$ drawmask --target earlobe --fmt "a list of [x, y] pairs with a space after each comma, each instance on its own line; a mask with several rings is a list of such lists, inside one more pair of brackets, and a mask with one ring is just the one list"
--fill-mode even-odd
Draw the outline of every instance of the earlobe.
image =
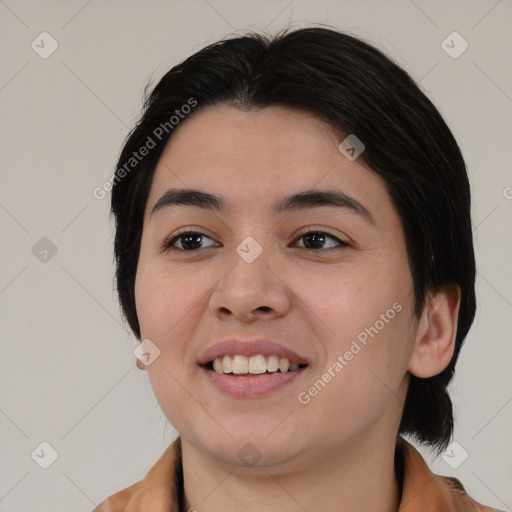
[[459, 286], [452, 284], [443, 287], [433, 295], [424, 307], [418, 326], [414, 349], [408, 367], [410, 373], [420, 378], [426, 378], [434, 376], [442, 372], [448, 365], [454, 353], [461, 293]]
[[146, 370], [146, 366], [137, 358], [136, 366], [141, 370]]

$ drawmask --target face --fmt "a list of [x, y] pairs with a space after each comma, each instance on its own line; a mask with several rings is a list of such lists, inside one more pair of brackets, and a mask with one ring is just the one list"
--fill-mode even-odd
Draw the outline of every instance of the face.
[[[382, 180], [358, 158], [352, 162], [337, 148], [342, 140], [327, 124], [303, 112], [275, 107], [245, 113], [225, 105], [203, 110], [177, 127], [157, 166], [146, 206], [135, 290], [137, 312], [143, 340], [149, 339], [161, 353], [147, 368], [154, 392], [165, 415], [185, 442], [225, 463], [242, 465], [252, 449], [262, 465], [273, 466], [306, 463], [341, 447], [348, 449], [357, 441], [375, 443], [396, 435], [406, 384], [407, 367], [412, 353], [417, 324], [413, 312], [413, 287], [401, 225]], [[195, 189], [222, 199], [224, 207], [211, 208], [211, 200], [178, 205], [170, 196], [160, 199], [171, 189]], [[283, 198], [310, 191], [338, 193], [338, 201], [328, 201], [327, 195], [283, 203]], [[292, 364], [287, 373], [285, 355]]]

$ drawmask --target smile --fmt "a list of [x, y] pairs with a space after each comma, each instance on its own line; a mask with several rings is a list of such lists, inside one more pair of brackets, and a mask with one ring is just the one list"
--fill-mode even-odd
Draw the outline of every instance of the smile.
[[202, 374], [206, 377], [208, 382], [224, 394], [236, 398], [255, 398], [264, 396], [276, 391], [296, 379], [309, 370], [310, 360], [287, 347], [279, 343], [266, 339], [244, 340], [233, 339], [222, 341], [206, 349], [197, 362]]
[[306, 364], [299, 364], [296, 362], [292, 362], [287, 358], [278, 356], [273, 354], [269, 355], [264, 355], [260, 354], [249, 357], [237, 354], [235, 355], [226, 355], [218, 357], [206, 364], [207, 368], [217, 373], [242, 376], [253, 375], [270, 374], [278, 372], [282, 373], [293, 372], [306, 367]]

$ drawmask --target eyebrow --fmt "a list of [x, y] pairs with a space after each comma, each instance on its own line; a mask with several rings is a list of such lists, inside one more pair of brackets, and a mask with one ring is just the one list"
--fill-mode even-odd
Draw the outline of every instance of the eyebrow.
[[[376, 225], [375, 220], [367, 208], [355, 199], [340, 191], [313, 189], [309, 189], [277, 199], [270, 208], [273, 213], [283, 213], [321, 207], [332, 207], [350, 211], [361, 216], [370, 223]], [[185, 206], [217, 211], [222, 213], [229, 210], [227, 201], [224, 197], [195, 189], [181, 189], [171, 188], [164, 193], [153, 206], [150, 216], [161, 210], [172, 207]]]

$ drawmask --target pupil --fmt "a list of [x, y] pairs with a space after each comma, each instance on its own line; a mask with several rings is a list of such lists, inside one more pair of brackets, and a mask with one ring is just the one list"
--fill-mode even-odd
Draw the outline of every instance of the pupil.
[[[309, 234], [304, 237], [304, 245], [308, 248], [312, 248], [311, 245], [318, 247], [322, 245], [325, 241], [325, 237], [323, 234], [319, 233], [312, 233], [314, 234]], [[315, 246], [315, 242], [313, 242], [313, 244], [306, 243], [307, 240], [311, 240], [312, 239], [317, 242]], [[320, 242], [320, 245], [317, 243]]]
[[[202, 237], [202, 235], [198, 233], [194, 233], [192, 234], [188, 234], [183, 236], [182, 242], [182, 246], [186, 249], [195, 249], [194, 245], [196, 242], [199, 246], [200, 245]], [[189, 246], [189, 241], [192, 241], [190, 245]]]

